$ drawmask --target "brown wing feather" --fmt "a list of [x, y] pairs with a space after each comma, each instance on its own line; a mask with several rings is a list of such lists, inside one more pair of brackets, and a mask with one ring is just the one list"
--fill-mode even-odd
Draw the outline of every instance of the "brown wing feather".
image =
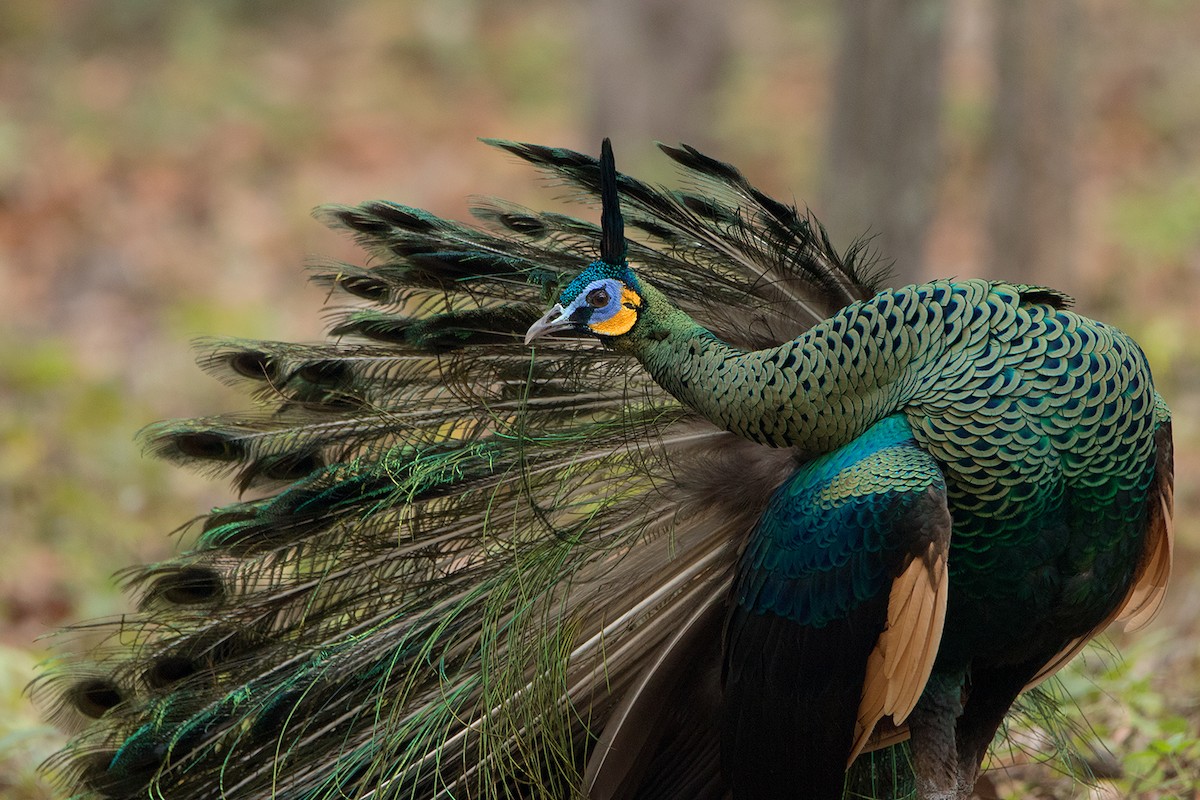
[[1173, 444], [1170, 424], [1166, 423], [1156, 432], [1157, 464], [1155, 477], [1150, 487], [1149, 518], [1146, 549], [1131, 589], [1116, 615], [1117, 620], [1124, 621], [1127, 630], [1137, 629], [1149, 623], [1161, 608], [1171, 570], [1174, 539], [1173, 512], [1174, 487]]
[[900, 727], [918, 701], [931, 672], [942, 635], [948, 591], [948, 573], [946, 566], [949, 533], [948, 526], [944, 537], [930, 543], [925, 553], [913, 558], [893, 582], [889, 597], [887, 624], [870, 656], [857, 718], [854, 744], [848, 763], [853, 761], [867, 746], [878, 723], [885, 717], [890, 717], [889, 733], [872, 742], [872, 749], [902, 740], [905, 734]]

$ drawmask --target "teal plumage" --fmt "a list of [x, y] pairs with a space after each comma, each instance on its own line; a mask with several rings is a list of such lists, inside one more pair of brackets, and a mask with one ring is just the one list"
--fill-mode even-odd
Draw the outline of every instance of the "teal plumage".
[[1071, 312], [1067, 297], [1048, 289], [982, 281], [941, 282], [883, 291], [855, 252], [837, 255], [817, 223], [755, 190], [735, 169], [688, 148], [663, 148], [695, 185], [667, 192], [615, 173], [611, 159], [516, 143], [496, 143], [602, 202], [602, 226], [495, 202], [475, 209], [486, 230], [383, 201], [322, 212], [361, 241], [375, 265], [322, 268], [316, 280], [362, 305], [342, 313], [331, 343], [211, 342], [203, 366], [254, 391], [262, 411], [153, 426], [145, 435], [154, 453], [231, 476], [247, 498], [208, 514], [191, 549], [171, 561], [130, 571], [139, 609], [115, 622], [89, 665], [66, 661], [36, 689], [79, 734], [51, 764], [80, 792], [112, 797], [719, 797], [840, 796], [848, 762], [862, 750], [852, 785], [879, 774], [874, 796], [952, 797], [968, 788], [996, 728], [1022, 688], [1055, 669], [1114, 617], [1151, 615], [1170, 571], [1170, 421], [1139, 348], [1121, 332]]
[[889, 536], [895, 520], [915, 513], [925, 505], [926, 493], [945, 494], [942, 474], [927, 453], [917, 447], [902, 417], [887, 417], [845, 447], [809, 461], [776, 491], [743, 555], [741, 572], [734, 585], [733, 600], [757, 613], [769, 612], [820, 628], [845, 617], [856, 605], [879, 594], [892, 579], [878, 566], [892, 559], [889, 552], [909, 544]]
[[[917, 445], [903, 416], [895, 415], [882, 420], [841, 448], [803, 464], [776, 492], [746, 544], [733, 586], [725, 647], [723, 756], [737, 796], [779, 796], [791, 792], [797, 780], [804, 780], [812, 796], [841, 796], [846, 754], [863, 746], [857, 739], [869, 733], [861, 723], [852, 728], [850, 722], [872, 715], [861, 708], [872, 653], [887, 626], [889, 596], [897, 565], [912, 560], [921, 569], [943, 570], [950, 524], [943, 478], [934, 460]], [[819, 701], [813, 704], [796, 702], [804, 686], [818, 687]], [[796, 770], [794, 764], [825, 764], [824, 768]], [[930, 603], [930, 623], [942, 612]], [[902, 705], [911, 705], [913, 686]], [[911, 709], [896, 709], [902, 717]]]

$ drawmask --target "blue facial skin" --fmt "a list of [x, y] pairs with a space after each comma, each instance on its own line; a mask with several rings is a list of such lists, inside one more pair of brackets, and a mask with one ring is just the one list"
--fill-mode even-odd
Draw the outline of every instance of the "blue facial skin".
[[[577, 325], [584, 326], [593, 321], [602, 322], [612, 317], [621, 309], [622, 297], [622, 284], [614, 279], [607, 278], [595, 280], [583, 287], [579, 295], [568, 305], [564, 308], [564, 315]], [[593, 306], [591, 302], [596, 289], [603, 289], [609, 298], [605, 306]]]
[[[640, 289], [636, 278], [625, 263], [614, 265], [598, 260], [591, 263], [562, 291], [559, 302], [565, 308], [569, 308], [580, 298], [586, 296], [585, 288], [594, 282], [607, 279], [619, 281], [640, 294]], [[622, 293], [618, 290], [614, 295], [619, 299]]]

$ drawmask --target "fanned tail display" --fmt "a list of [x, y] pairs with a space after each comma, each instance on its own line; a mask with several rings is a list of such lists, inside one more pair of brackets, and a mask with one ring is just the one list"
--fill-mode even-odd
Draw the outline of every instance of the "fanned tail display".
[[[1118, 613], [1145, 619], [1157, 606], [1169, 571], [1171, 478], [1168, 411], [1153, 392], [1140, 352], [1119, 333], [1066, 311], [1061, 294], [975, 281], [881, 292], [880, 275], [855, 248], [839, 256], [816, 220], [755, 190], [737, 170], [685, 146], [660, 148], [682, 168], [685, 189], [667, 191], [613, 171], [612, 157], [492, 140], [603, 207], [601, 225], [496, 201], [479, 204], [473, 226], [386, 201], [321, 209], [319, 218], [356, 238], [368, 265], [322, 265], [313, 278], [345, 302], [326, 342], [205, 341], [201, 367], [253, 396], [255, 411], [153, 425], [141, 435], [152, 454], [231, 479], [241, 498], [195, 521], [191, 547], [168, 561], [128, 570], [137, 609], [99, 627], [105, 641], [84, 659], [64, 659], [34, 686], [34, 694], [75, 737], [48, 765], [77, 796], [191, 798], [775, 797], [808, 785], [812, 798], [841, 797], [848, 762], [865, 750], [849, 787], [878, 797], [935, 796], [945, 782], [973, 781], [979, 759], [1018, 691], [1055, 668]], [[1035, 617], [1030, 648], [1000, 659], [966, 623], [997, 580], [1017, 587], [1013, 612]], [[996, 464], [1065, 448], [1053, 432], [1070, 424], [1078, 441], [1064, 474], [1004, 473]], [[1049, 374], [1084, 377], [1012, 397], [1021, 414], [977, 400], [993, 376], [1032, 386]], [[1102, 440], [1055, 399], [1073, 392], [1114, 438]], [[1011, 533], [1020, 508], [1042, 515], [1037, 542]], [[1081, 540], [1065, 514], [1104, 521], [1095, 539]], [[958, 550], [990, 542], [994, 575]], [[1026, 490], [1031, 476], [1058, 486], [1047, 499]]]

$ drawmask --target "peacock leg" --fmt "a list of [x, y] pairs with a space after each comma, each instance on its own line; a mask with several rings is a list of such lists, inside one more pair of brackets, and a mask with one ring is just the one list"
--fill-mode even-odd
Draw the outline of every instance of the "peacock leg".
[[1035, 676], [1046, 659], [1037, 659], [1032, 663], [997, 667], [972, 669], [971, 686], [965, 708], [957, 723], [956, 730], [958, 757], [958, 783], [962, 797], [969, 797], [979, 776], [982, 762], [1006, 714], [1018, 695]]
[[959, 758], [955, 735], [956, 723], [963, 713], [962, 690], [964, 679], [963, 673], [944, 674], [935, 672], [930, 677], [919, 701], [908, 719], [919, 800], [957, 800], [959, 796]]

